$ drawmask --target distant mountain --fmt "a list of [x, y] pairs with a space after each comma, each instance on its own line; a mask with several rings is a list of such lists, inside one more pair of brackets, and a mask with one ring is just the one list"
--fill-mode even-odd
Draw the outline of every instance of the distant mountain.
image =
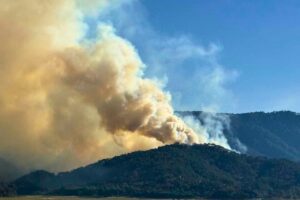
[[[266, 156], [270, 158], [284, 158], [296, 161], [300, 161], [300, 116], [298, 113], [287, 111], [281, 111], [279, 112], [270, 112], [272, 113], [257, 112], [241, 114], [216, 114], [223, 117], [212, 117], [212, 119], [224, 119], [224, 116], [226, 117], [225, 123], [229, 123], [230, 126], [224, 125], [224, 133], [229, 142], [230, 146], [244, 153], [257, 156]], [[193, 111], [195, 112], [178, 112], [179, 115], [188, 116], [193, 116], [201, 122], [202, 122], [207, 115], [203, 115], [203, 112]], [[240, 149], [240, 144], [242, 144], [244, 148]]]
[[5, 196], [12, 196], [16, 194], [16, 191], [13, 185], [8, 183], [14, 180], [24, 174], [20, 169], [13, 164], [9, 162], [2, 158], [0, 158], [0, 197]]
[[170, 198], [195, 198], [199, 197], [212, 198], [251, 198], [278, 197], [291, 198], [300, 197], [300, 164], [285, 160], [271, 160], [261, 157], [252, 157], [235, 153], [214, 145], [192, 145], [194, 146], [174, 144], [156, 149], [142, 152], [137, 152], [100, 161], [96, 163], [68, 172], [54, 174], [44, 171], [35, 171], [16, 180], [14, 184], [19, 195], [30, 194], [74, 195], [85, 196], [128, 196], [133, 197]]
[[8, 182], [12, 181], [17, 178], [21, 176], [22, 175], [24, 175], [23, 170], [22, 170], [10, 162], [2, 158], [0, 158], [0, 182]]

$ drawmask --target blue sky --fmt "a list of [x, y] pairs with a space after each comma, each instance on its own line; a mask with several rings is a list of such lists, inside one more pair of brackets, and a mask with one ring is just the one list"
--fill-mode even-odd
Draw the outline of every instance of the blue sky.
[[173, 103], [176, 110], [207, 110], [211, 109], [223, 112], [237, 112], [260, 111], [287, 110], [300, 111], [300, 96], [298, 88], [300, 81], [300, 32], [300, 1], [292, 0], [283, 1], [279, 0], [224, 0], [220, 1], [194, 0], [134, 0], [104, 18], [115, 26], [118, 34], [126, 38], [134, 44], [141, 57], [147, 66], [146, 76], [164, 81], [165, 87], [173, 96]]

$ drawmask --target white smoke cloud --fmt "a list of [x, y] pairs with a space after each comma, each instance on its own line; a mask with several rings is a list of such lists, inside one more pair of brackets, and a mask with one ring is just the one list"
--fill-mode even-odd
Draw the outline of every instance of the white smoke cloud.
[[205, 142], [212, 142], [230, 148], [226, 138], [223, 134], [224, 129], [230, 126], [230, 118], [223, 113], [221, 118], [215, 113], [226, 110], [234, 110], [237, 101], [232, 93], [228, 88], [228, 84], [234, 81], [240, 75], [235, 69], [229, 69], [220, 64], [218, 60], [222, 48], [219, 44], [211, 43], [206, 46], [202, 45], [190, 36], [186, 35], [169, 36], [159, 33], [151, 25], [147, 16], [147, 12], [143, 6], [139, 1], [128, 1], [116, 13], [105, 15], [100, 18], [114, 24], [119, 33], [134, 43], [142, 53], [142, 57], [148, 66], [145, 71], [146, 76], [164, 80], [165, 88], [171, 92], [173, 98], [172, 102], [176, 110], [201, 110], [211, 114], [204, 116], [198, 116], [206, 122], [202, 124], [191, 118], [183, 118], [187, 123], [195, 129], [200, 129], [206, 133], [209, 139]]
[[[124, 9], [131, 6], [140, 6], [137, 1], [115, 1], [99, 0], [86, 2], [73, 0], [35, 0], [21, 1], [1, 0], [0, 5], [0, 60], [1, 64], [0, 83], [0, 156], [28, 170], [38, 168], [49, 169], [55, 171], [64, 170], [87, 164], [100, 159], [137, 150], [154, 148], [176, 142], [189, 144], [211, 142], [230, 148], [222, 133], [222, 127], [215, 118], [209, 117], [203, 121], [204, 126], [193, 123], [191, 119], [186, 120], [192, 127], [187, 126], [185, 122], [174, 114], [174, 110], [171, 104], [171, 95], [160, 87], [164, 84], [175, 94], [175, 104], [180, 108], [194, 104], [199, 109], [219, 106], [219, 98], [224, 98], [228, 93], [224, 85], [230, 74], [215, 61], [219, 46], [212, 44], [206, 47], [197, 44], [187, 36], [173, 37], [159, 36], [141, 17], [136, 22], [128, 13], [140, 14], [129, 10], [124, 15]], [[145, 41], [142, 55], [146, 60], [146, 64], [141, 60], [138, 51], [142, 43], [137, 42], [137, 49], [121, 35], [125, 35], [130, 39]], [[176, 81], [179, 91], [174, 91], [173, 85]], [[182, 70], [183, 66], [187, 66], [190, 70]], [[207, 100], [201, 95], [203, 91]], [[117, 24], [114, 19], [120, 20]], [[184, 97], [180, 101], [179, 96]]]
[[205, 143], [210, 143], [214, 144], [219, 145], [227, 149], [232, 150], [232, 149], [228, 143], [228, 141], [224, 135], [223, 132], [225, 128], [229, 128], [230, 124], [227, 124], [231, 122], [227, 116], [228, 115], [219, 114], [208, 112], [203, 112], [198, 116], [183, 116], [183, 120], [191, 127], [197, 132], [202, 132], [205, 136]]
[[[189, 144], [202, 143], [206, 140], [201, 132], [196, 133], [185, 124], [183, 120], [176, 116], [170, 102], [172, 97], [160, 88], [158, 83], [144, 76], [145, 65], [140, 58], [135, 48], [131, 43], [115, 34], [114, 29], [111, 25], [102, 22], [98, 24], [96, 37], [91, 40], [85, 37], [87, 32], [90, 28], [85, 19], [90, 5], [85, 6], [83, 12], [77, 4], [81, 1], [69, 0], [36, 0], [20, 1], [2, 0], [0, 4], [0, 59], [1, 63], [0, 86], [0, 156], [27, 170], [38, 168], [49, 169], [54, 171], [70, 169], [103, 158], [137, 150], [153, 148], [167, 144], [177, 142]], [[108, 8], [108, 1], [101, 0], [93, 2], [96, 8]], [[97, 12], [93, 10], [90, 17], [98, 17]]]
[[147, 16], [147, 11], [139, 1], [132, 0], [125, 3], [116, 10], [100, 17], [104, 21], [114, 24], [118, 33], [128, 39], [135, 44], [147, 66], [144, 74], [148, 77], [157, 77], [155, 78], [166, 80], [166, 89], [172, 93], [174, 109], [181, 110], [205, 110], [214, 106], [216, 111], [233, 110], [238, 102], [228, 87], [240, 74], [235, 70], [225, 67], [219, 63], [218, 58], [222, 48], [219, 44], [213, 43], [206, 45], [201, 44], [191, 36], [184, 34], [172, 36], [167, 35], [155, 30], [151, 25]]

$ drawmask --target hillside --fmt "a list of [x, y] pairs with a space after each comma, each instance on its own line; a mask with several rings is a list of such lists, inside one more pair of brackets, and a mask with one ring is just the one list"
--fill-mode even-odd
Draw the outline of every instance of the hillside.
[[266, 197], [300, 197], [300, 165], [286, 160], [270, 160], [259, 157], [251, 157], [227, 151], [219, 146], [211, 145], [195, 145], [191, 146], [175, 144], [143, 152], [137, 152], [97, 162], [93, 164], [70, 172], [60, 173], [56, 175], [45, 171], [37, 171], [22, 177], [14, 182], [19, 195], [29, 194], [81, 195], [88, 196], [120, 196], [153, 197], [159, 198], [168, 197], [178, 198], [189, 197], [224, 198], [243, 198]]
[[[299, 143], [300, 139], [300, 116], [298, 113], [287, 111], [282, 111], [278, 112], [272, 112], [270, 113], [258, 112], [239, 114], [218, 114], [216, 115], [226, 116], [230, 126], [224, 126], [224, 133], [230, 144], [233, 148], [250, 155], [259, 156], [265, 156], [271, 158], [284, 158], [296, 161], [300, 161], [300, 147]], [[206, 116], [201, 113], [203, 112], [194, 111], [192, 112], [178, 112], [179, 115], [188, 116], [193, 116], [203, 123], [203, 118]], [[236, 142], [237, 138], [246, 148], [246, 151], [240, 148]]]
[[7, 196], [12, 196], [16, 195], [16, 191], [14, 187], [12, 185], [4, 183], [0, 183], [0, 197]]
[[0, 182], [8, 182], [12, 181], [17, 178], [24, 174], [24, 172], [19, 168], [13, 164], [9, 162], [2, 158], [0, 158]]

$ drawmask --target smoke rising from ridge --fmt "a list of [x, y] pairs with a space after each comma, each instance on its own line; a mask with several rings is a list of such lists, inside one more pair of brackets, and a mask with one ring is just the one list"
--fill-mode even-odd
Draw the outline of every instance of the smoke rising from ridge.
[[[78, 9], [78, 1], [68, 0], [32, 0], [22, 1], [0, 0], [0, 37], [1, 41], [0, 50], [0, 64], [1, 68], [0, 81], [0, 155], [26, 169], [43, 168], [55, 171], [68, 169], [89, 163], [98, 159], [136, 150], [147, 149], [176, 142], [191, 144], [206, 142], [204, 136], [197, 134], [175, 115], [170, 104], [170, 95], [162, 91], [153, 80], [143, 78], [143, 71], [144, 65], [131, 44], [125, 40], [115, 35], [112, 27], [105, 25], [100, 25], [98, 39], [95, 43], [83, 41], [86, 27], [83, 21], [84, 13]], [[98, 5], [85, 7], [85, 11], [91, 7], [104, 7], [108, 1], [92, 1]]]

